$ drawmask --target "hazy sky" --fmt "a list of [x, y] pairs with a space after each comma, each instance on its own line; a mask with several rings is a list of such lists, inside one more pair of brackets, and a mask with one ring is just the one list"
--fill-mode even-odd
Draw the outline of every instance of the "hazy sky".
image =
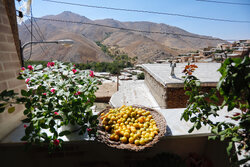
[[[204, 20], [172, 16], [129, 12], [90, 8], [85, 7], [60, 4], [38, 0], [33, 0], [33, 17], [39, 17], [54, 14], [52, 15], [58, 14], [64, 11], [70, 11], [94, 20], [99, 19], [112, 18], [121, 21], [149, 21], [159, 23], [163, 23], [181, 28], [190, 32], [202, 35], [206, 35], [226, 39], [250, 39], [250, 23], [235, 23]], [[234, 20], [250, 21], [250, 5], [236, 5], [202, 2], [194, 0], [122, 0], [57, 0], [60, 1], [89, 5], [104, 6], [108, 7], [132, 9], [145, 10], [181, 14], [188, 15], [223, 19]], [[250, 0], [217, 0], [220, 1], [250, 3]]]

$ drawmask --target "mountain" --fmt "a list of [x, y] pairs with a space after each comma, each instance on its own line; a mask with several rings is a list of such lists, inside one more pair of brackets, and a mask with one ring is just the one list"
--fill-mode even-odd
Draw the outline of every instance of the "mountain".
[[[52, 21], [36, 19], [35, 21], [39, 26], [39, 28], [33, 23], [33, 35], [39, 40], [41, 39], [34, 28], [43, 33], [45, 40], [71, 39], [75, 41], [74, 45], [71, 47], [65, 47], [54, 44], [40, 44], [44, 46], [45, 53], [41, 50], [39, 45], [33, 45], [31, 60], [46, 60], [55, 59], [63, 61], [77, 62], [96, 61], [112, 61], [112, 59], [103, 52], [100, 47], [96, 45], [95, 41], [101, 41], [102, 44], [107, 45], [110, 49], [114, 49], [131, 57], [138, 57], [138, 62], [146, 62], [159, 59], [165, 59], [183, 53], [194, 50], [196, 50], [210, 46], [215, 46], [219, 43], [225, 42], [222, 40], [190, 33], [182, 29], [168, 25], [149, 22], [121, 22], [113, 19], [91, 20], [83, 16], [70, 12], [66, 11], [56, 15], [50, 15], [42, 17], [46, 19], [61, 20], [69, 20], [73, 22], [78, 22], [91, 23], [89, 24], [83, 24], [64, 22]], [[30, 34], [23, 23], [19, 28], [19, 35], [22, 42], [23, 43], [30, 41]], [[118, 29], [94, 25], [93, 24], [103, 25], [126, 29], [131, 29], [142, 30], [145, 32], [137, 32]], [[148, 33], [144, 31], [170, 33], [170, 34]], [[25, 57], [29, 57], [29, 50], [25, 49]], [[28, 20], [24, 23], [30, 28], [30, 21]], [[183, 34], [186, 36], [174, 35], [171, 34]], [[188, 36], [193, 36], [198, 38], [186, 37]], [[202, 38], [208, 38], [206, 39], [200, 39]]]

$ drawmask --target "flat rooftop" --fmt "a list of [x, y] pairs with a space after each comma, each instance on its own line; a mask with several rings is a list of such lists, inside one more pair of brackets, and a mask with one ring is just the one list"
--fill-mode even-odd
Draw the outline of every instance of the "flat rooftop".
[[[170, 64], [169, 63], [167, 64], [144, 64], [143, 63], [142, 68], [153, 77], [161, 84], [165, 87], [183, 87], [183, 83], [184, 79], [183, 80], [182, 76], [186, 75], [183, 73], [182, 72], [188, 63], [176, 63], [176, 67], [174, 69], [174, 73], [176, 77], [174, 77], [174, 78], [170, 76], [171, 70]], [[195, 76], [199, 79], [200, 79], [202, 87], [203, 86], [216, 86], [216, 85], [219, 80], [221, 76], [219, 72], [217, 71], [220, 67], [222, 63], [195, 63], [198, 67], [193, 74]]]

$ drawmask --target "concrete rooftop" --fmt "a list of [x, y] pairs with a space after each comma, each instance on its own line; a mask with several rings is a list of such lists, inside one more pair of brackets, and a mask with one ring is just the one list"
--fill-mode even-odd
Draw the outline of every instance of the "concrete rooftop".
[[148, 88], [144, 82], [144, 80], [138, 80], [136, 81], [120, 81], [119, 91], [115, 93], [111, 96], [110, 103], [111, 106], [115, 107], [119, 107], [123, 105], [140, 105], [153, 108], [160, 108], [158, 105], [158, 104], [150, 92]]
[[[188, 63], [177, 63], [175, 69], [174, 67], [174, 71], [176, 78], [173, 78], [170, 76], [171, 70], [170, 64], [143, 64], [142, 66], [144, 70], [152, 76], [160, 83], [164, 86], [169, 87], [183, 87], [183, 80], [182, 76], [184, 76], [184, 73], [182, 73], [185, 67]], [[220, 68], [221, 64], [219, 63], [195, 63], [198, 67], [193, 74], [195, 76], [201, 81], [203, 86], [215, 86], [219, 80], [221, 76], [219, 72], [217, 70]]]

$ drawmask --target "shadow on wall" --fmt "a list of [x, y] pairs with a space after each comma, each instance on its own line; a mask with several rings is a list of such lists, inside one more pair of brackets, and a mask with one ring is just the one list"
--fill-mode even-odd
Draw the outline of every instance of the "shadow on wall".
[[24, 143], [14, 144], [0, 144], [0, 148], [1, 166], [6, 167], [14, 167], [18, 166], [33, 167], [55, 166], [66, 167], [72, 166], [77, 167], [87, 166], [96, 167], [104, 166], [113, 167], [123, 167], [127, 166], [134, 167], [143, 164], [148, 161], [155, 161], [159, 162], [156, 157], [162, 157], [167, 151], [166, 157], [176, 157], [170, 161], [172, 163], [180, 157], [179, 159], [185, 160], [186, 157], [190, 156], [190, 153], [195, 153], [198, 157], [208, 159], [213, 163], [214, 167], [221, 166], [225, 167], [229, 166], [228, 160], [224, 143], [217, 141], [208, 141], [206, 137], [173, 137], [169, 136], [164, 138], [157, 144], [153, 147], [140, 152], [136, 152], [111, 148], [101, 143], [93, 141], [66, 142], [64, 146], [63, 150], [56, 152], [58, 153], [49, 154], [46, 146], [42, 147], [34, 146], [28, 151], [24, 151]]

